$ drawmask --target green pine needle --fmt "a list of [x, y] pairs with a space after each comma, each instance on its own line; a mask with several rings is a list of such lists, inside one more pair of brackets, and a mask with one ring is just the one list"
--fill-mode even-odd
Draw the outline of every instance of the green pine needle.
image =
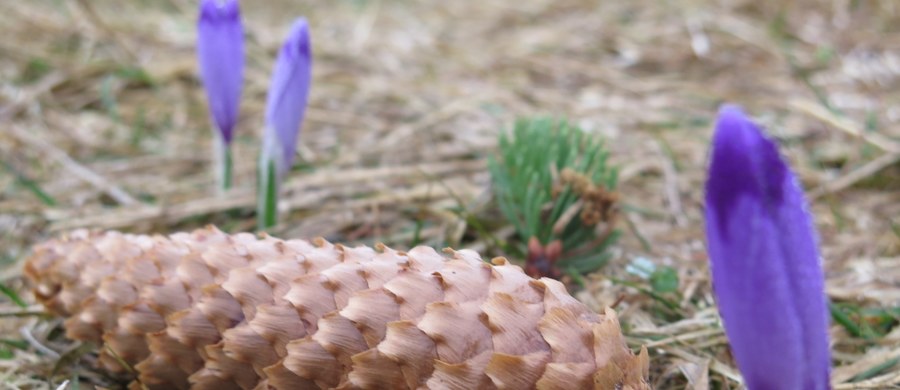
[[563, 121], [547, 118], [518, 120], [511, 135], [501, 134], [499, 141], [499, 155], [489, 160], [489, 168], [492, 178], [495, 195], [499, 209], [514, 227], [523, 247], [529, 238], [535, 237], [543, 246], [557, 239], [563, 243], [562, 259], [558, 265], [561, 269], [570, 269], [582, 273], [593, 271], [603, 265], [610, 256], [605, 250], [615, 242], [619, 234], [615, 230], [601, 237], [597, 232], [596, 225], [586, 225], [578, 214], [572, 214], [571, 208], [579, 202], [581, 196], [572, 187], [571, 183], [564, 183], [560, 178], [562, 172], [567, 169], [586, 179], [593, 185], [608, 191], [615, 190], [617, 179], [617, 169], [607, 164], [608, 152], [601, 139]]

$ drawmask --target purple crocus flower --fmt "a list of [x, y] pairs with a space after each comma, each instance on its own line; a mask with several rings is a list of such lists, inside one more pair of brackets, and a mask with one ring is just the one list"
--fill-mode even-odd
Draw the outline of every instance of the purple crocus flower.
[[225, 145], [230, 145], [237, 119], [243, 79], [244, 57], [243, 29], [237, 0], [201, 0], [198, 25], [197, 51], [199, 59], [201, 76], [206, 91], [211, 115]]
[[263, 140], [263, 163], [274, 160], [278, 177], [281, 178], [290, 169], [296, 149], [297, 140], [307, 103], [311, 80], [312, 60], [309, 34], [307, 20], [300, 18], [293, 23], [289, 34], [278, 55], [268, 93], [266, 115], [266, 128]]
[[714, 138], [706, 192], [706, 227], [714, 290], [732, 351], [749, 389], [791, 389], [810, 390], [829, 389], [830, 358], [828, 336], [828, 316], [822, 271], [815, 233], [803, 194], [794, 175], [779, 154], [775, 143], [764, 136], [758, 127], [736, 106], [726, 105], [720, 110]]
[[267, 101], [266, 124], [260, 160], [260, 175], [258, 197], [258, 225], [261, 231], [273, 226], [277, 223], [277, 210], [278, 194], [281, 181], [292, 165], [298, 136], [305, 112], [311, 80], [312, 60], [308, 26], [305, 19], [299, 18], [293, 25], [286, 41], [282, 46], [275, 64]]

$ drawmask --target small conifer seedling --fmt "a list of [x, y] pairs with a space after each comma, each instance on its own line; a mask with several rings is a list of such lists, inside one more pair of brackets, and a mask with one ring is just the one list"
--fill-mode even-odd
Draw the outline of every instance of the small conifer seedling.
[[514, 227], [521, 242], [510, 246], [511, 251], [526, 255], [526, 272], [534, 277], [547, 276], [559, 278], [564, 272], [578, 279], [580, 274], [596, 270], [609, 259], [608, 247], [615, 242], [619, 233], [614, 227], [617, 211], [618, 195], [615, 191], [618, 169], [607, 165], [608, 152], [599, 138], [563, 121], [543, 118], [517, 121], [511, 135], [502, 134], [499, 142], [500, 154], [489, 162], [496, 199], [501, 211]]

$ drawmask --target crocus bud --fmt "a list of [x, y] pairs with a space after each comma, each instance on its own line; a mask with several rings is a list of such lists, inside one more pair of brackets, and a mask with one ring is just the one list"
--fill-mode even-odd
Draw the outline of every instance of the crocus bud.
[[304, 117], [311, 80], [312, 61], [308, 25], [305, 19], [301, 18], [295, 21], [288, 36], [279, 53], [274, 69], [268, 95], [266, 113], [266, 126], [263, 142], [262, 161], [274, 161], [279, 179], [290, 169], [296, 149], [296, 143], [302, 121]]
[[794, 175], [781, 157], [774, 142], [764, 136], [760, 130], [738, 107], [727, 105], [720, 110], [715, 132], [706, 191], [706, 228], [714, 291], [734, 357], [749, 389], [793, 389], [816, 390], [829, 388], [830, 361], [828, 335], [828, 318], [822, 268], [813, 226], [802, 191]]
[[197, 49], [202, 80], [207, 95], [210, 113], [225, 144], [229, 145], [233, 137], [234, 128], [237, 121], [243, 78], [244, 58], [243, 29], [237, 0], [202, 0], [200, 6], [200, 15], [198, 23]]
[[307, 20], [300, 18], [293, 25], [286, 41], [283, 45], [276, 61], [268, 94], [266, 116], [266, 124], [260, 160], [260, 175], [258, 195], [258, 226], [262, 230], [275, 225], [277, 220], [277, 206], [280, 183], [284, 176], [290, 169], [295, 153], [297, 140], [306, 107], [311, 80], [311, 66], [312, 60]]

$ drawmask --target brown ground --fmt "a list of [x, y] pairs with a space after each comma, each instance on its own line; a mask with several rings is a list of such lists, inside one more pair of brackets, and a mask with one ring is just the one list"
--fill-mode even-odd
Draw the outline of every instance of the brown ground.
[[[248, 40], [247, 79], [236, 146], [237, 189], [223, 197], [216, 196], [209, 167], [211, 139], [204, 98], [197, 79], [194, 48], [195, 1], [28, 0], [0, 2], [0, 258], [3, 284], [22, 292], [19, 264], [33, 243], [72, 228], [122, 229], [137, 232], [167, 232], [216, 223], [229, 232], [254, 229], [254, 169], [271, 61], [293, 17], [303, 15], [310, 19], [315, 57], [314, 86], [300, 146], [302, 168], [291, 175], [282, 206], [291, 212], [273, 232], [282, 237], [324, 236], [334, 240], [409, 246], [420, 219], [425, 244], [486, 248], [450, 207], [461, 206], [482, 215], [490, 195], [484, 158], [495, 151], [496, 135], [519, 116], [560, 115], [608, 139], [614, 161], [622, 167], [622, 189], [627, 210], [626, 232], [613, 261], [577, 295], [595, 309], [616, 302], [633, 344], [651, 348], [654, 388], [737, 388], [738, 374], [727, 353], [710, 294], [702, 230], [702, 189], [711, 124], [719, 102], [739, 102], [777, 137], [808, 190], [822, 241], [831, 299], [871, 311], [900, 306], [900, 33], [900, 3], [894, 0], [774, 1], [639, 0], [633, 1], [390, 1], [360, 0], [297, 2], [277, 0], [243, 2]], [[46, 388], [50, 370], [59, 365], [54, 382], [82, 371], [82, 380], [105, 381], [90, 369], [90, 355], [37, 353], [43, 347], [60, 351], [72, 345], [40, 337], [59, 323], [33, 316], [14, 317], [15, 305], [0, 300], [0, 342], [27, 343], [12, 358], [0, 359], [0, 383], [7, 387]], [[836, 366], [832, 377], [836, 388], [900, 388], [900, 330], [860, 339], [836, 323], [832, 326]], [[641, 256], [659, 266], [674, 266], [680, 277], [678, 292], [667, 297], [678, 309], [661, 311], [660, 301], [608, 278], [634, 279], [623, 267]]]

